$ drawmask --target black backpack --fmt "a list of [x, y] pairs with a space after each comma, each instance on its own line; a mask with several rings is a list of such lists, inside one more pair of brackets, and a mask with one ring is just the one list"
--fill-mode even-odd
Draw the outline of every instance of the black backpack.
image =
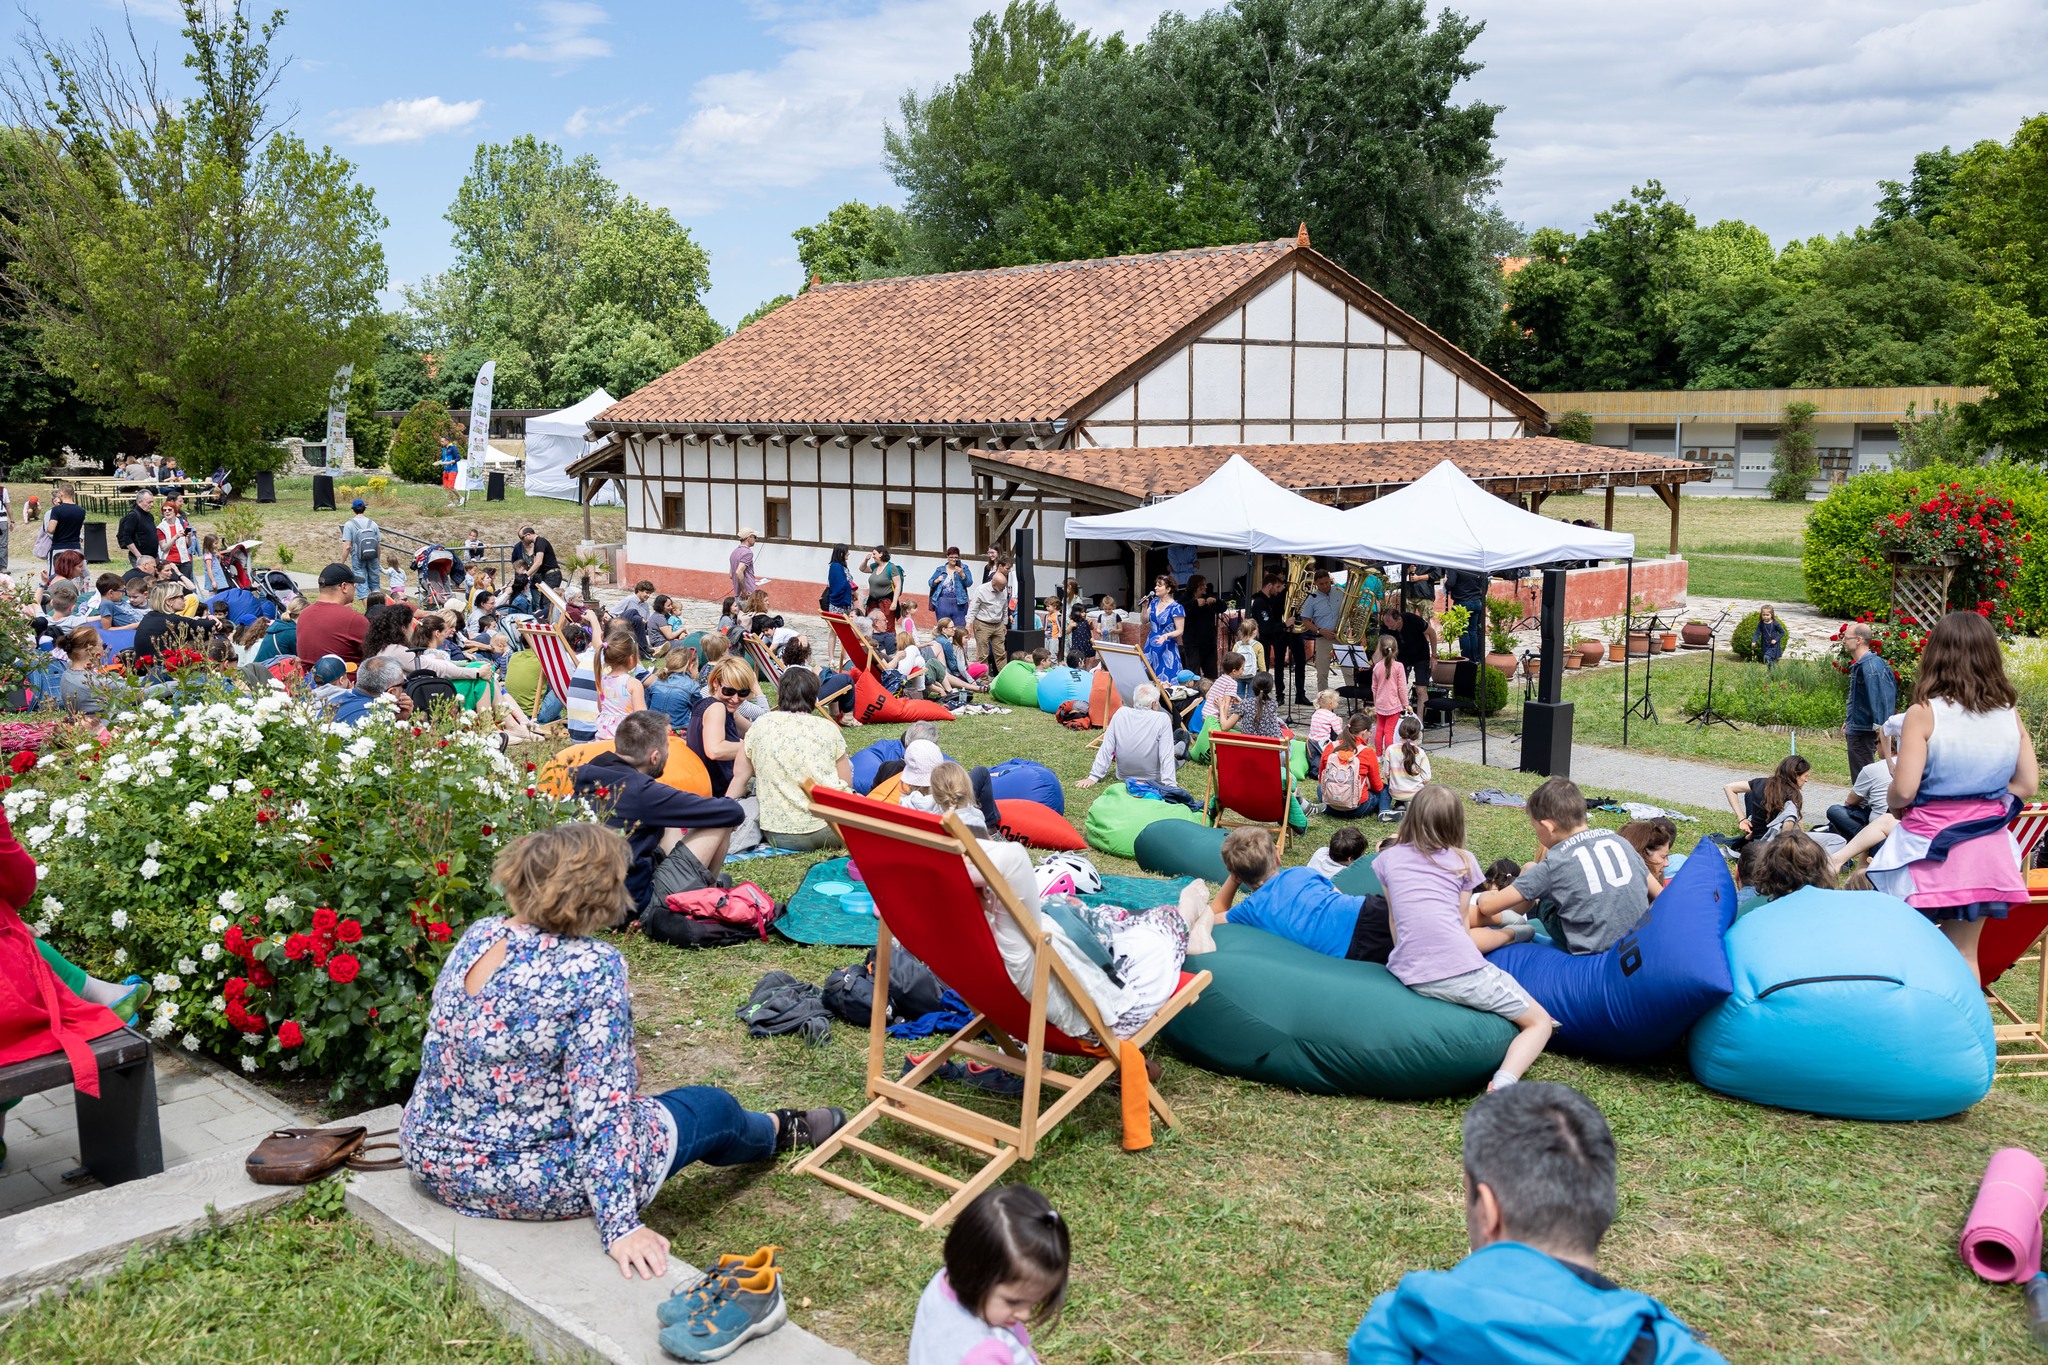
[[429, 670], [421, 669], [408, 674], [401, 686], [411, 699], [416, 713], [432, 716], [438, 708], [449, 707], [459, 711], [462, 707], [461, 697], [452, 683]]
[[[929, 968], [900, 944], [892, 949], [890, 990], [886, 1016], [886, 1022], [918, 1018], [942, 1008], [945, 986]], [[827, 978], [823, 992], [824, 1007], [843, 1021], [864, 1027], [869, 1025], [873, 1012], [875, 952], [870, 948], [864, 961], [835, 969]]]

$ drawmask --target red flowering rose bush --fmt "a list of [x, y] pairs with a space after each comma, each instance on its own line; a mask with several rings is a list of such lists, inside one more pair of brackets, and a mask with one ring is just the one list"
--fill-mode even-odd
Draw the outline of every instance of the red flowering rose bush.
[[402, 1089], [418, 1067], [427, 996], [454, 939], [473, 919], [503, 910], [487, 883], [490, 865], [501, 847], [528, 831], [581, 813], [577, 805], [528, 798], [525, 772], [467, 715], [432, 724], [379, 715], [352, 729], [324, 724], [283, 695], [253, 697], [216, 685], [178, 708], [151, 700], [109, 719], [109, 732], [71, 731], [0, 797], [19, 837], [41, 864], [42, 880], [23, 917], [70, 956], [107, 977], [141, 972], [157, 992], [143, 1025], [158, 1040], [237, 1059], [244, 1071], [305, 1068], [330, 1080], [336, 1097], [380, 1098]]

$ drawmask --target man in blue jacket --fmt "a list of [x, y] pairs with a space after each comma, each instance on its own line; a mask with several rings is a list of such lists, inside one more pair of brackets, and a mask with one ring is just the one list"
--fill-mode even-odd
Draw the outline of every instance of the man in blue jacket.
[[1845, 729], [1852, 779], [1876, 759], [1878, 731], [1895, 712], [1897, 701], [1896, 677], [1889, 665], [1871, 647], [1872, 627], [1859, 621], [1846, 627], [1845, 640], [1852, 660]]
[[1413, 1271], [1376, 1300], [1349, 1343], [1349, 1365], [1391, 1365], [1426, 1361], [1434, 1365], [1701, 1365], [1725, 1361], [1655, 1299], [1616, 1285], [1597, 1271], [1597, 1246], [1617, 1213], [1616, 1148], [1600, 1110], [1572, 1088], [1556, 1084], [1522, 1082], [1479, 1097], [1463, 1120], [1466, 1221], [1473, 1253], [1451, 1271]]
[[734, 829], [744, 823], [745, 813], [738, 801], [692, 795], [658, 781], [667, 763], [670, 739], [667, 719], [659, 712], [644, 709], [622, 718], [614, 739], [614, 751], [576, 768], [572, 776], [574, 792], [605, 814], [605, 822], [627, 835], [632, 857], [625, 883], [638, 915], [667, 895], [709, 887], [717, 881]]

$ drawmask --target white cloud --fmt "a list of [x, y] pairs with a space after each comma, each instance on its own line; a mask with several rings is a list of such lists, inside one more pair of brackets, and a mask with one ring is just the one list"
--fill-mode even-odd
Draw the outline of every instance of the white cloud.
[[335, 116], [330, 130], [344, 141], [358, 145], [374, 145], [420, 141], [431, 136], [460, 130], [477, 120], [485, 101], [444, 102], [438, 95], [415, 99], [394, 99], [373, 107], [344, 111]]
[[589, 31], [611, 21], [601, 5], [577, 0], [546, 0], [533, 8], [541, 17], [540, 25], [532, 31], [524, 24], [513, 24], [514, 33], [533, 33], [533, 38], [504, 47], [489, 49], [489, 55], [505, 59], [532, 61], [565, 67], [591, 59], [609, 57], [613, 51], [611, 43]]
[[607, 105], [578, 107], [565, 122], [564, 131], [570, 137], [582, 137], [591, 133], [610, 135], [620, 133], [628, 124], [655, 110], [652, 104], [642, 102], [626, 107], [628, 102], [620, 101]]

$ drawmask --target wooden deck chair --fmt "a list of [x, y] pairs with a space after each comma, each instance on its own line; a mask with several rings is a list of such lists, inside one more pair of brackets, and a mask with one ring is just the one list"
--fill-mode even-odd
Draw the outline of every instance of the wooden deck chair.
[[[575, 660], [557, 627], [537, 624], [528, 624], [521, 627], [521, 634], [536, 654], [541, 664], [542, 680], [548, 693], [567, 701]], [[538, 714], [538, 692], [533, 707], [527, 712], [530, 716]]]
[[[1293, 781], [1289, 761], [1290, 741], [1284, 738], [1243, 735], [1221, 730], [1213, 736], [1208, 817], [1211, 827], [1238, 825], [1277, 826], [1278, 852], [1284, 858], [1289, 828]], [[1225, 820], [1226, 812], [1244, 817], [1236, 821]]]
[[533, 579], [531, 585], [533, 589], [547, 599], [551, 606], [553, 614], [552, 621], [558, 626], [566, 619], [568, 612], [568, 604], [558, 591], [548, 584], [538, 579]]
[[1134, 704], [1136, 688], [1149, 682], [1158, 688], [1162, 707], [1173, 713], [1184, 728], [1201, 700], [1199, 695], [1177, 707], [1172, 699], [1168, 683], [1156, 674], [1140, 648], [1113, 642], [1098, 642], [1095, 647], [1103, 668], [1110, 676], [1120, 704]]
[[[2002, 1050], [1997, 1061], [1999, 1074], [2018, 1077], [2048, 1077], [2048, 892], [2037, 890], [2031, 904], [2012, 907], [2006, 918], [1987, 921], [1979, 946], [1979, 960], [1985, 975], [1985, 997], [1994, 1019], [1994, 1037]], [[2024, 805], [2009, 826], [2019, 850], [2021, 867], [2029, 870], [2048, 830], [2048, 803]], [[1996, 982], [2012, 967], [2031, 960], [2035, 970], [2032, 997], [2021, 1006], [1998, 991]]]
[[[779, 690], [784, 669], [763, 637], [749, 633], [743, 635], [741, 645], [742, 651], [755, 668], [758, 675]], [[851, 684], [846, 684], [826, 695], [821, 695], [814, 704], [813, 711], [837, 724], [836, 718], [830, 708], [830, 703], [849, 690]]]
[[824, 612], [821, 617], [833, 631], [845, 654], [850, 668], [860, 660], [858, 671], [865, 671], [879, 679], [885, 668], [867, 638], [856, 629], [849, 618], [844, 613]]
[[[1054, 979], [1063, 985], [1100, 1039], [1115, 1038], [1064, 960], [1049, 948], [1036, 913], [1022, 904], [957, 815], [936, 816], [821, 787], [811, 791], [811, 810], [838, 829], [877, 903], [875, 999], [886, 1003], [893, 945], [898, 939], [964, 998], [975, 1017], [899, 1079], [886, 1068], [886, 1006], [871, 1016], [866, 1092], [871, 1102], [796, 1167], [834, 1186], [916, 1220], [923, 1228], [943, 1227], [1019, 1160], [1030, 1161], [1049, 1132], [1095, 1091], [1119, 1075], [1118, 1062], [1101, 1047], [1069, 1037], [1047, 1021], [1048, 991]], [[937, 1098], [924, 1088], [938, 1070], [955, 1059], [995, 1066], [1024, 1078], [1020, 1118], [1011, 1123]], [[970, 863], [993, 893], [999, 914], [1009, 914], [1038, 947], [1032, 992], [1027, 996], [1014, 987], [982, 910]], [[826, 1168], [835, 1157], [846, 1153], [894, 1168], [944, 1191], [944, 1202], [928, 1213]], [[980, 1158], [979, 1168], [963, 1181], [879, 1144], [874, 1126], [886, 1118]], [[1142, 1047], [1208, 986], [1211, 975], [1183, 973], [1175, 993], [1130, 1041]], [[1079, 1077], [1043, 1066], [1047, 1053], [1094, 1059]], [[1148, 1081], [1146, 1103], [1168, 1127], [1179, 1126], [1175, 1114]], [[977, 1041], [986, 1032], [995, 1045]]]

